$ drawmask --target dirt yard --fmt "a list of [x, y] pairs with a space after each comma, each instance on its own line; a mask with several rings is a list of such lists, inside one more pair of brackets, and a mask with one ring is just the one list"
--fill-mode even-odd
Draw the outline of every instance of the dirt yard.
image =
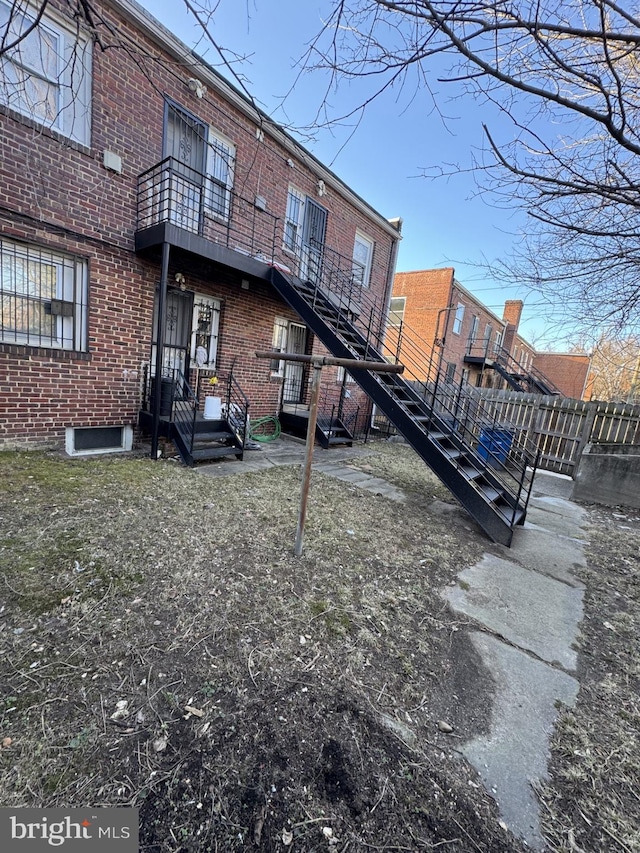
[[[380, 444], [354, 463], [404, 489], [408, 501], [397, 503], [314, 473], [303, 557], [292, 556], [301, 475], [298, 467], [279, 467], [264, 473], [211, 479], [172, 462], [133, 458], [69, 460], [52, 453], [0, 453], [0, 801], [3, 806], [139, 806], [143, 853], [228, 853], [251, 850], [308, 853], [387, 851], [517, 853], [525, 850], [500, 821], [496, 805], [459, 753], [461, 742], [488, 727], [492, 682], [478, 661], [477, 684], [461, 684], [455, 662], [474, 654], [462, 623], [449, 613], [439, 593], [491, 546], [462, 511], [446, 509], [453, 501], [407, 446]], [[550, 783], [540, 794], [550, 852], [640, 851], [640, 648], [639, 513], [589, 508], [592, 527], [580, 669], [582, 688], [576, 708], [563, 713], [554, 740]]]

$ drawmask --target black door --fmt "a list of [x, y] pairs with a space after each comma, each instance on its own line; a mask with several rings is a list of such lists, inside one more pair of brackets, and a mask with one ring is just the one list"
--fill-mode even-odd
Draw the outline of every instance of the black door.
[[179, 226], [195, 233], [200, 233], [202, 221], [204, 203], [208, 126], [192, 114], [175, 104], [167, 103], [165, 117], [164, 149], [163, 158], [170, 157], [169, 206], [169, 220]]

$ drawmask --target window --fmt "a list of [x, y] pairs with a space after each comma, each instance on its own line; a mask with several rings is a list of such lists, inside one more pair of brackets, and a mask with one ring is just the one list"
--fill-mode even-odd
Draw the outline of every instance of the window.
[[453, 382], [455, 377], [456, 367], [456, 362], [448, 362], [446, 368], [445, 381], [449, 382]]
[[468, 342], [469, 347], [475, 344], [478, 331], [479, 321], [479, 316], [474, 315], [472, 319], [472, 324], [471, 329], [469, 333]]
[[290, 186], [288, 194], [286, 214], [284, 230], [284, 247], [294, 252], [298, 252], [302, 244], [302, 230], [304, 218], [305, 198], [300, 192]]
[[84, 33], [47, 14], [32, 30], [34, 18], [23, 9], [26, 4], [9, 3], [5, 0], [0, 0], [0, 29], [4, 43], [14, 45], [0, 58], [0, 102], [41, 124], [51, 128], [80, 143], [89, 145], [90, 129], [91, 52], [90, 41]]
[[353, 253], [353, 278], [355, 283], [365, 287], [369, 287], [374, 248], [374, 242], [360, 231], [356, 231]]
[[190, 358], [199, 367], [215, 367], [216, 363], [220, 308], [219, 301], [207, 296], [196, 294], [194, 299]]
[[317, 282], [321, 273], [328, 213], [325, 209], [293, 187], [289, 187], [283, 237], [283, 245], [285, 249], [294, 253], [299, 260], [297, 273], [301, 279]]
[[494, 350], [496, 354], [500, 350], [502, 342], [502, 329], [497, 329], [495, 334]]
[[[289, 324], [287, 320], [282, 318], [276, 317], [274, 324], [272, 342], [272, 350], [279, 352], [286, 352], [286, 348]], [[282, 360], [272, 360], [270, 367], [273, 376], [284, 377], [285, 362]]]
[[207, 161], [208, 193], [208, 206], [211, 212], [225, 219], [230, 215], [235, 156], [235, 147], [218, 136], [212, 129], [209, 134]]
[[346, 372], [344, 367], [338, 366], [336, 373], [336, 383], [341, 384], [344, 382], [346, 384], [355, 384], [355, 380], [350, 373]]
[[85, 350], [87, 345], [87, 263], [83, 260], [2, 239], [0, 243], [0, 340], [4, 342], [69, 350]]
[[465, 307], [462, 303], [458, 303], [456, 311], [452, 330], [454, 334], [458, 335], [461, 333], [463, 320], [465, 311]]
[[398, 327], [403, 324], [406, 304], [406, 297], [392, 297], [390, 301], [389, 318], [389, 326], [394, 327]]

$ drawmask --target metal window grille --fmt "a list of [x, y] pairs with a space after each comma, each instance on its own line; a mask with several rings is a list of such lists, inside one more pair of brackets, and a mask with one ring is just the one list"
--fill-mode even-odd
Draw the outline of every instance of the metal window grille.
[[87, 264], [83, 260], [2, 239], [0, 243], [0, 340], [4, 342], [69, 350], [86, 350], [87, 328]]
[[301, 243], [301, 230], [305, 200], [303, 196], [293, 189], [289, 189], [287, 201], [286, 215], [284, 229], [284, 247], [292, 251], [297, 251]]

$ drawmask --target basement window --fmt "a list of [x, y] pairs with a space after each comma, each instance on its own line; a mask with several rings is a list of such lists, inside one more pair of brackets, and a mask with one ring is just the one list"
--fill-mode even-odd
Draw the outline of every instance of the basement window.
[[133, 444], [133, 431], [131, 425], [121, 426], [87, 427], [67, 427], [65, 446], [67, 454], [74, 456], [131, 451]]

